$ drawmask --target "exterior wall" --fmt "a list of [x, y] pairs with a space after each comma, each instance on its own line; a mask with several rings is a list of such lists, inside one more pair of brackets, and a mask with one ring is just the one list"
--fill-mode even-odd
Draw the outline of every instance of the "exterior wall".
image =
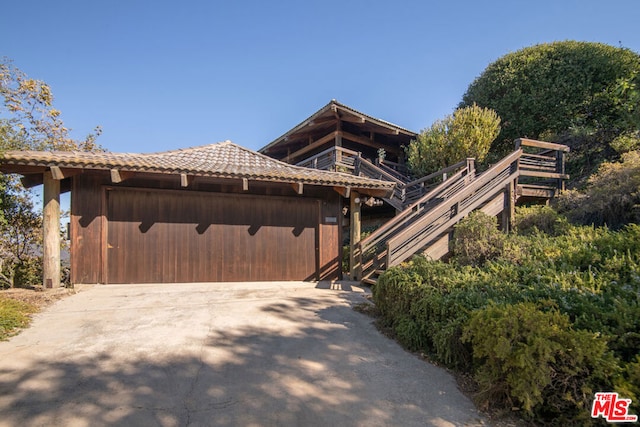
[[[177, 176], [134, 177], [119, 184], [112, 184], [108, 173], [85, 173], [74, 177], [71, 200], [71, 283], [84, 283], [129, 282], [130, 277], [118, 276], [118, 261], [114, 258], [113, 239], [123, 242], [144, 226], [145, 215], [157, 224], [153, 230], [158, 236], [157, 245], [166, 248], [167, 257], [174, 255], [182, 265], [164, 270], [162, 277], [171, 282], [189, 278], [199, 282], [205, 273], [185, 269], [204, 269], [200, 261], [189, 262], [189, 251], [196, 253], [209, 232], [215, 232], [218, 240], [209, 240], [208, 246], [220, 244], [223, 259], [211, 259], [210, 272], [220, 268], [239, 269], [242, 275], [243, 263], [251, 262], [239, 255], [232, 245], [237, 241], [242, 245], [250, 222], [262, 221], [264, 228], [257, 224], [255, 236], [265, 236], [255, 241], [262, 247], [250, 248], [261, 258], [253, 261], [265, 274], [256, 273], [251, 280], [273, 280], [290, 279], [304, 269], [303, 263], [309, 263], [309, 253], [301, 254], [295, 243], [314, 246], [311, 261], [315, 263], [309, 276], [295, 278], [310, 280], [340, 278], [340, 262], [341, 197], [331, 188], [304, 185], [303, 195], [298, 195], [290, 185], [249, 181], [249, 192], [243, 192], [241, 180], [210, 180], [198, 178], [187, 188], [182, 188]], [[199, 234], [194, 234], [193, 214], [194, 206], [203, 206], [214, 205], [221, 224], [202, 226]], [[148, 212], [138, 212], [130, 206], [145, 206], [135, 198], [155, 192], [150, 203], [155, 203], [158, 209], [141, 209]], [[167, 260], [146, 260], [141, 258], [135, 262], [143, 269], [167, 268]], [[108, 212], [119, 212], [121, 217], [109, 227]], [[181, 237], [171, 242], [163, 241], [163, 236], [191, 236], [200, 242], [189, 241], [188, 237]], [[108, 190], [119, 195], [117, 207], [106, 195]], [[171, 224], [162, 222], [163, 215], [169, 211], [173, 219]], [[298, 227], [279, 227], [286, 224], [298, 224]], [[127, 245], [134, 247], [140, 242], [130, 241]], [[292, 241], [291, 233], [302, 233]], [[219, 276], [211, 274], [211, 281], [216, 281]], [[127, 257], [136, 257], [136, 253], [127, 253]], [[144, 280], [146, 276], [138, 276], [134, 279]], [[130, 270], [130, 275], [135, 275], [138, 270]], [[245, 231], [239, 234], [238, 224]], [[225, 252], [222, 244], [230, 245]], [[175, 227], [184, 227], [184, 233]]]

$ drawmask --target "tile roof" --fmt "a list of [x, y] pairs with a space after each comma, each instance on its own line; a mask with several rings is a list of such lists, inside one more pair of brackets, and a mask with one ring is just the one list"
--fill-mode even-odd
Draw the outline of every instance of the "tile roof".
[[184, 174], [222, 178], [245, 178], [253, 180], [292, 183], [302, 183], [327, 186], [348, 186], [362, 188], [389, 190], [393, 187], [393, 183], [341, 173], [312, 169], [290, 165], [240, 146], [229, 141], [219, 143], [164, 152], [145, 154], [98, 152], [54, 152], [32, 151], [8, 151], [0, 155], [0, 165], [72, 168], [78, 168], [92, 170], [105, 170], [116, 169], [124, 171], [170, 174]]

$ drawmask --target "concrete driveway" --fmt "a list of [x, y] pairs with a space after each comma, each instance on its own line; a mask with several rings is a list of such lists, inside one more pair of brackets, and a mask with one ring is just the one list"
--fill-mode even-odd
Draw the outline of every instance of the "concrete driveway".
[[327, 285], [297, 282], [257, 283], [93, 286], [55, 304], [36, 316], [31, 327], [7, 342], [0, 343], [0, 426], [91, 426], [114, 425], [147, 426], [466, 426], [487, 425], [469, 400], [457, 390], [455, 380], [443, 370], [421, 361], [375, 330], [370, 318], [350, 308], [364, 300], [362, 289], [345, 285]]

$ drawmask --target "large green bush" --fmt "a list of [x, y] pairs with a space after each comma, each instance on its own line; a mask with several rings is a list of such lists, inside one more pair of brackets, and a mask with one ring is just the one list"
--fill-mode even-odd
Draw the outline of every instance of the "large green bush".
[[637, 102], [640, 79], [640, 55], [628, 49], [615, 47], [600, 43], [563, 41], [528, 47], [505, 55], [489, 65], [470, 85], [461, 102], [461, 107], [475, 104], [492, 109], [502, 118], [502, 130], [495, 144], [500, 151], [512, 150], [512, 141], [519, 137], [543, 139], [577, 129], [581, 129], [589, 133], [606, 132], [615, 136], [630, 130], [638, 130], [637, 119], [640, 109]]
[[583, 423], [593, 391], [616, 391], [638, 403], [640, 387], [640, 226], [631, 224], [619, 230], [570, 225], [547, 208], [528, 209], [534, 218], [528, 218], [527, 210], [520, 210], [520, 223], [534, 224], [525, 231], [526, 236], [510, 235], [505, 239], [505, 247], [520, 248], [518, 263], [503, 255], [475, 267], [461, 264], [454, 258], [449, 264], [417, 257], [399, 267], [390, 268], [380, 279], [374, 290], [374, 300], [382, 315], [382, 322], [394, 330], [399, 340], [410, 349], [430, 354], [433, 359], [454, 368], [473, 373], [485, 392], [478, 397], [486, 404], [507, 409], [518, 407], [535, 420], [567, 425]]

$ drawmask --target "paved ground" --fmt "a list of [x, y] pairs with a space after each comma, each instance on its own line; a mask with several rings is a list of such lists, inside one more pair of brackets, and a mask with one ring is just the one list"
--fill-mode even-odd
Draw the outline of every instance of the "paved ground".
[[383, 426], [466, 426], [485, 425], [470, 401], [457, 390], [454, 379], [444, 371], [423, 362], [377, 332], [370, 318], [351, 309], [352, 305], [363, 301], [362, 289], [348, 286], [285, 282], [272, 283], [94, 286], [56, 303], [37, 316], [32, 326], [8, 342], [0, 343], [0, 426], [56, 425], [67, 426], [129, 425], [134, 426]]

